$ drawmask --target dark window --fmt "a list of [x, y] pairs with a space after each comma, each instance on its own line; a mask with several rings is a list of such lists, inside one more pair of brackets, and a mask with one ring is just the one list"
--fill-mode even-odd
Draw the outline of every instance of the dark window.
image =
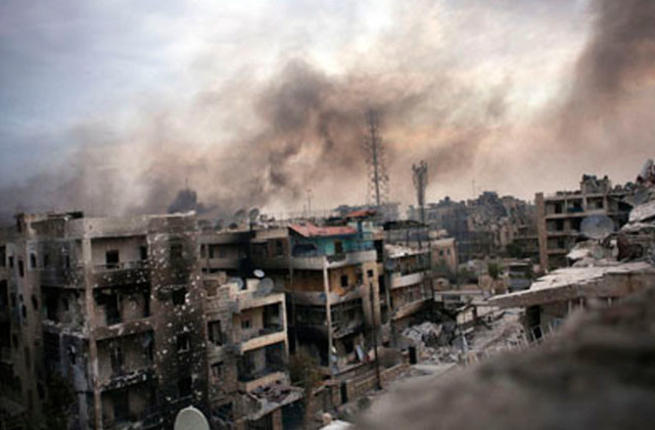
[[0, 267], [5, 267], [6, 263], [6, 247], [4, 246], [0, 246]]
[[243, 329], [247, 329], [251, 328], [251, 323], [250, 319], [245, 319], [241, 321], [241, 328]]
[[65, 255], [65, 268], [70, 268], [70, 257], [69, 255]]
[[179, 396], [182, 397], [186, 397], [191, 395], [192, 391], [192, 380], [191, 376], [188, 376], [178, 379], [178, 386]]
[[174, 290], [172, 293], [172, 300], [175, 305], [183, 305], [185, 302], [186, 295], [187, 291], [186, 288], [179, 288], [181, 289]]
[[217, 379], [221, 379], [223, 376], [223, 364], [222, 362], [218, 362], [211, 365], [211, 373], [213, 377]]
[[206, 256], [206, 245], [204, 244], [203, 243], [200, 247], [200, 254], [201, 258], [205, 258]]
[[177, 351], [180, 352], [185, 352], [189, 350], [190, 348], [190, 337], [189, 333], [184, 332], [186, 333], [181, 333], [177, 335]]
[[177, 260], [182, 259], [183, 253], [183, 249], [182, 244], [171, 244], [170, 247], [170, 259], [173, 260]]
[[148, 259], [148, 250], [147, 246], [141, 246], [140, 249], [140, 258], [142, 261]]
[[129, 397], [127, 391], [122, 390], [114, 393], [112, 397], [113, 408], [114, 412], [114, 419], [116, 423], [125, 422], [130, 420], [129, 405]]
[[284, 249], [283, 245], [283, 241], [279, 240], [275, 241], [275, 255], [280, 256], [278, 255], [283, 255]]
[[117, 294], [112, 294], [105, 297], [105, 308], [106, 324], [109, 325], [117, 324], [121, 322], [121, 318], [119, 306], [119, 299]]
[[20, 277], [24, 277], [24, 266], [23, 261], [24, 260], [20, 259], [18, 261], [18, 268]]
[[8, 259], [10, 269], [11, 268], [15, 267], [14, 266], [14, 258], [13, 256], [9, 256]]
[[105, 256], [106, 267], [111, 269], [112, 268], [117, 268], [119, 263], [119, 251], [117, 250], [107, 250]]
[[44, 267], [48, 267], [49, 265], [49, 254], [45, 253], [43, 256], [43, 265]]
[[340, 280], [341, 287], [347, 287], [349, 282], [348, 275], [341, 275]]
[[25, 305], [22, 305], [21, 307], [21, 311], [23, 319], [26, 319], [27, 317], [26, 309]]
[[123, 365], [123, 358], [122, 349], [120, 345], [113, 341], [110, 345], [110, 356], [112, 372], [117, 375], [122, 373]]
[[36, 254], [32, 253], [30, 253], [30, 268], [35, 269], [37, 266], [37, 261]]
[[343, 253], [343, 245], [341, 241], [338, 240], [334, 242], [335, 252], [335, 253], [340, 254], [338, 253]]
[[222, 345], [223, 341], [222, 333], [221, 328], [221, 321], [212, 321], [208, 323], [208, 334], [210, 342], [216, 345]]
[[34, 310], [38, 310], [38, 301], [35, 295], [32, 295], [31, 298], [32, 303], [33, 307]]
[[369, 269], [368, 271], [367, 269], [367, 276], [370, 278], [374, 277], [374, 271]]

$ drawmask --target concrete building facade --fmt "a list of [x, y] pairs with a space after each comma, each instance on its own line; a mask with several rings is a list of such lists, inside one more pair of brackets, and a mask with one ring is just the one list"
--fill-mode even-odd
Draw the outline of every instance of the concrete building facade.
[[57, 374], [69, 381], [75, 398], [71, 419], [74, 428], [109, 429], [135, 425], [145, 428], [168, 428], [179, 409], [191, 404], [206, 411], [207, 374], [203, 316], [204, 291], [201, 287], [197, 251], [197, 231], [195, 217], [190, 215], [150, 216], [123, 218], [85, 218], [81, 213], [17, 215], [17, 225], [2, 238], [6, 262], [5, 283], [12, 322], [9, 326], [12, 384], [14, 397], [26, 410], [30, 427], [47, 429], [49, 417], [43, 413], [48, 397], [48, 375]]
[[622, 201], [628, 192], [620, 188], [612, 188], [611, 183], [607, 177], [600, 179], [593, 176], [584, 175], [580, 183], [580, 189], [575, 191], [558, 192], [554, 195], [546, 196], [542, 193], [536, 193], [535, 198], [537, 213], [537, 228], [539, 248], [539, 262], [542, 270], [550, 270], [568, 266], [566, 256], [576, 243], [586, 239], [581, 230], [584, 219], [590, 216], [605, 216], [612, 220], [615, 231], [627, 222], [629, 212], [631, 207]]

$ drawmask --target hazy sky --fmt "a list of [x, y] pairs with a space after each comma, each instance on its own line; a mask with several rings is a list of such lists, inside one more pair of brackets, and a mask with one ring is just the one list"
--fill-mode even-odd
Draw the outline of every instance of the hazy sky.
[[[275, 210], [300, 210], [306, 188], [313, 188], [314, 208], [366, 200], [365, 166], [358, 146], [357, 127], [367, 106], [381, 110], [393, 200], [413, 202], [410, 165], [422, 158], [429, 162], [428, 200], [471, 197], [472, 186], [531, 198], [535, 191], [575, 188], [582, 173], [608, 174], [617, 183], [633, 179], [655, 143], [655, 69], [649, 59], [655, 50], [651, 30], [625, 42], [610, 30], [614, 23], [632, 29], [638, 16], [653, 17], [652, 1], [628, 0], [623, 9], [637, 9], [623, 18], [608, 9], [609, 0], [595, 0], [279, 1], [47, 1], [13, 0], [0, 2], [0, 186], [6, 212], [19, 207], [69, 209], [74, 206], [97, 212], [155, 211], [166, 206], [187, 180], [204, 202], [225, 206], [256, 205]], [[644, 58], [635, 67], [598, 62], [622, 48], [623, 42]], [[628, 70], [607, 78], [598, 71], [616, 67]]]

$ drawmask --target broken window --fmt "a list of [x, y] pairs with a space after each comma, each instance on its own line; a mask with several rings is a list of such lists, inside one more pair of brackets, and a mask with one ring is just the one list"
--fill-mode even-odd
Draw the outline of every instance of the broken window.
[[105, 308], [106, 324], [109, 325], [117, 324], [121, 322], [121, 316], [119, 306], [119, 299], [117, 294], [111, 294], [103, 296]]
[[119, 262], [119, 251], [117, 250], [108, 250], [105, 254], [105, 259], [106, 267], [109, 269], [113, 269], [118, 268]]
[[189, 333], [185, 332], [186, 333], [181, 333], [177, 335], [177, 351], [180, 352], [184, 352], [189, 351], [190, 347], [190, 337]]
[[178, 379], [178, 386], [179, 396], [182, 397], [186, 397], [191, 395], [192, 393], [192, 380], [191, 376], [188, 376]]
[[343, 253], [343, 245], [342, 241], [338, 240], [337, 239], [334, 243], [335, 253], [338, 254]]
[[37, 258], [35, 253], [30, 253], [30, 268], [35, 269], [37, 266]]
[[114, 422], [124, 422], [130, 420], [129, 407], [129, 398], [128, 394], [126, 390], [121, 390], [113, 393], [112, 398], [114, 417]]
[[174, 290], [172, 293], [172, 300], [175, 305], [182, 305], [185, 303], [186, 295], [187, 291], [186, 288], [181, 288]]
[[24, 260], [20, 259], [18, 261], [18, 268], [20, 277], [24, 277], [24, 266], [23, 261]]
[[341, 275], [340, 279], [340, 283], [341, 287], [348, 287], [349, 279], [348, 280], [348, 275]]
[[276, 240], [275, 243], [275, 254], [276, 256], [280, 256], [284, 254], [284, 250], [283, 241], [281, 240]]
[[169, 248], [170, 254], [170, 259], [173, 260], [177, 260], [182, 259], [183, 255], [183, 249], [182, 244], [176, 243], [170, 245], [170, 250]]
[[213, 363], [211, 366], [211, 373], [214, 378], [218, 379], [222, 379], [223, 377], [223, 362], [216, 362], [218, 363]]
[[212, 321], [208, 323], [208, 334], [210, 342], [215, 345], [219, 346], [223, 344], [223, 337], [221, 329], [221, 321]]
[[114, 375], [121, 375], [123, 368], [123, 357], [121, 345], [117, 342], [111, 342], [109, 347], [110, 351], [110, 358], [112, 371]]

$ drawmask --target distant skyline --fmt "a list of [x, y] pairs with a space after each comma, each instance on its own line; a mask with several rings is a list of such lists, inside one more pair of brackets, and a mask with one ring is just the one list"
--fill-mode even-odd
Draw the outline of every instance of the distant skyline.
[[390, 198], [406, 205], [414, 203], [410, 165], [424, 158], [428, 163], [429, 177], [426, 200], [433, 203], [447, 195], [456, 200], [471, 198], [474, 188], [532, 199], [535, 192], [577, 188], [582, 173], [608, 175], [614, 184], [633, 180], [646, 159], [655, 156], [655, 1], [558, 0], [329, 1], [70, 1], [9, 0], [0, 4], [0, 190], [3, 210], [82, 209], [95, 213], [115, 214], [164, 211], [187, 180], [203, 204], [223, 210], [256, 206], [275, 212], [302, 210], [307, 187], [313, 190], [312, 206], [318, 209], [363, 202], [366, 197], [365, 164], [360, 146], [366, 108], [380, 110], [383, 134], [389, 152]]

